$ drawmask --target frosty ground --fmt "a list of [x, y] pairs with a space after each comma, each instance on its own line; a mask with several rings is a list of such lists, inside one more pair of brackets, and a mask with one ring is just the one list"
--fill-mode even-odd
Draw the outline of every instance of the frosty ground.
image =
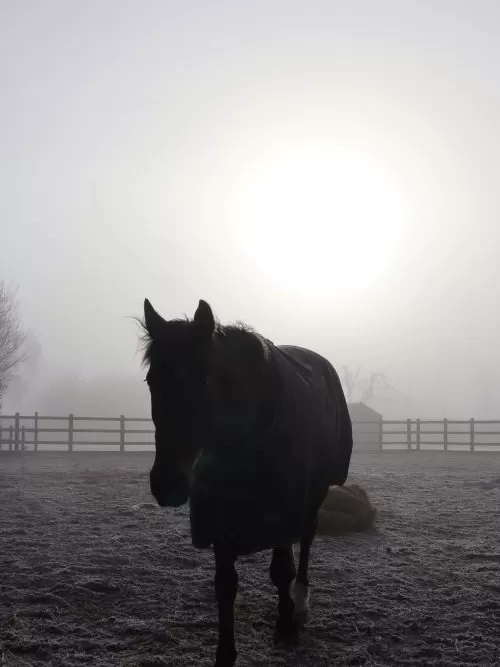
[[[186, 510], [157, 509], [149, 496], [148, 473], [153, 455], [129, 453], [20, 454], [0, 452], [0, 665], [109, 666], [212, 665], [217, 637], [217, 618], [213, 586], [213, 554], [191, 548]], [[240, 582], [236, 610], [238, 666], [281, 665], [295, 666], [350, 665], [500, 665], [500, 453], [355, 453], [349, 480], [364, 485], [380, 512], [376, 531], [342, 538], [318, 538], [313, 549], [311, 568], [311, 616], [296, 650], [274, 645], [272, 637], [276, 611], [275, 592], [268, 579], [269, 552], [240, 560], [238, 567]]]

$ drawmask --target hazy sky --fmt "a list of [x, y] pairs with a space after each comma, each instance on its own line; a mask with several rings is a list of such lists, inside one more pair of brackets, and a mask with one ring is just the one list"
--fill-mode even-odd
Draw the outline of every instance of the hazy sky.
[[[327, 355], [336, 366], [359, 363], [366, 371], [384, 370], [393, 384], [414, 397], [421, 413], [481, 415], [500, 400], [500, 187], [500, 4], [496, 1], [423, 0], [277, 1], [256, 2], [88, 0], [84, 2], [4, 0], [0, 2], [1, 149], [0, 278], [19, 286], [25, 322], [40, 338], [46, 368], [79, 370], [86, 374], [138, 370], [135, 324], [126, 317], [139, 314], [147, 295], [167, 317], [193, 312], [199, 298], [208, 300], [222, 320], [244, 319], [276, 341], [308, 345]], [[243, 250], [239, 204], [241, 194], [273, 159], [312, 147], [334, 156], [346, 150], [359, 153], [389, 177], [395, 192], [411, 207], [411, 221], [382, 277], [349, 298], [342, 298], [350, 272], [314, 297], [271, 280]], [[332, 259], [349, 256], [353, 276], [360, 270], [355, 243], [345, 247], [330, 240]]]

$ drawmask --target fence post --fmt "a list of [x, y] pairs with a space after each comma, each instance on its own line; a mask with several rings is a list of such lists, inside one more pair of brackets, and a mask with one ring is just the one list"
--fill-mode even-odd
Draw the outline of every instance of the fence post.
[[384, 438], [384, 427], [383, 429], [384, 423], [382, 419], [379, 422], [379, 443], [381, 452], [383, 450]]
[[73, 435], [74, 423], [74, 416], [72, 413], [69, 415], [68, 422], [68, 452], [73, 452]]
[[26, 442], [25, 427], [24, 424], [21, 428], [21, 451], [24, 452], [26, 447]]
[[14, 436], [14, 443], [15, 451], [19, 451], [20, 441], [20, 415], [17, 411], [15, 414]]
[[420, 451], [421, 445], [421, 422], [419, 417], [416, 421], [416, 448], [419, 452]]
[[3, 429], [1, 419], [0, 421], [0, 451], [2, 450], [3, 436]]
[[475, 419], [471, 417], [470, 424], [470, 441], [471, 445], [470, 447], [470, 451], [473, 452], [475, 451]]
[[33, 447], [34, 445], [34, 451], [37, 452], [38, 450], [38, 412], [35, 412], [34, 419], [34, 439], [33, 437], [34, 442]]
[[121, 453], [125, 452], [125, 419], [124, 415], [120, 415], [120, 451]]
[[444, 451], [448, 451], [448, 420], [445, 418], [443, 421], [443, 439]]
[[411, 451], [412, 447], [412, 442], [411, 423], [411, 419], [407, 419], [407, 447], [408, 451]]
[[13, 446], [13, 428], [11, 425], [9, 428], [9, 451], [12, 452]]

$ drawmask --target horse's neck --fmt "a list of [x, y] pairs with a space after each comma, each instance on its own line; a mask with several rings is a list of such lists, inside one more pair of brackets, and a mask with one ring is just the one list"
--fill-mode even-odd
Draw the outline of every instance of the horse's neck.
[[261, 438], [266, 435], [274, 422], [280, 402], [280, 387], [276, 383], [271, 372], [270, 372], [263, 387], [261, 396], [260, 396], [255, 409], [256, 418], [254, 438]]

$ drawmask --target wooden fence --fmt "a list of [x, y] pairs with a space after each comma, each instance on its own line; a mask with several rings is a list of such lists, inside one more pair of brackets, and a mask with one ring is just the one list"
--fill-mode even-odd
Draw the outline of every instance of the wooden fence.
[[150, 447], [154, 446], [154, 429], [150, 418], [110, 417], [78, 417], [72, 414], [65, 416], [42, 416], [37, 413], [30, 416], [18, 414], [0, 417], [0, 450], [17, 451], [31, 450], [36, 451], [59, 450], [63, 449], [69, 451], [93, 449], [118, 450], [124, 453], [127, 449]]
[[[154, 447], [154, 429], [150, 418], [116, 417], [79, 417], [72, 414], [64, 416], [21, 415], [17, 413], [13, 415], [0, 416], [0, 451], [82, 451], [93, 449], [108, 451], [142, 451]], [[388, 420], [367, 422], [353, 422], [355, 450], [407, 450], [411, 451], [428, 450], [461, 451], [500, 451], [500, 421], [471, 420], [407, 420], [399, 421]]]

